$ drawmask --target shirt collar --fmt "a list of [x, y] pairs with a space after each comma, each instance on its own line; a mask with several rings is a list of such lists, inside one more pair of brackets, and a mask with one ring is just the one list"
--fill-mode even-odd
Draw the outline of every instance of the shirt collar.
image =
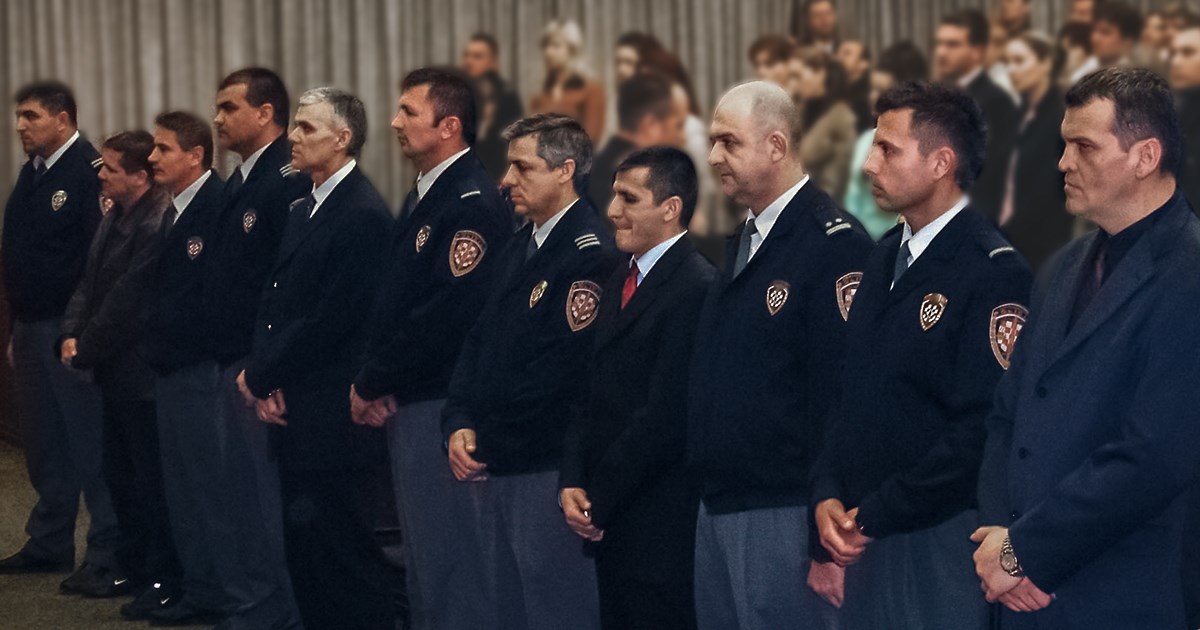
[[578, 197], [544, 223], [540, 227], [536, 227], [533, 231], [533, 237], [539, 249], [548, 237], [555, 226], [568, 211], [578, 202]]
[[319, 186], [314, 186], [312, 193], [315, 202], [309, 217], [314, 215], [317, 210], [337, 186], [356, 166], [356, 160], [352, 159]]
[[666, 240], [647, 251], [641, 257], [631, 258], [631, 263], [636, 263], [638, 269], [637, 282], [639, 286], [642, 281], [650, 272], [653, 267], [674, 244], [687, 234], [686, 229], [678, 234]]
[[428, 172], [418, 175], [416, 186], [419, 199], [423, 199], [440, 175], [462, 156], [468, 152], [470, 147], [467, 147], [456, 153], [437, 165]]
[[269, 146], [272, 143], [268, 143], [247, 157], [239, 167], [242, 175], [243, 181], [247, 179], [257, 161]]
[[76, 130], [71, 137], [60, 147], [53, 153], [48, 158], [44, 159], [40, 156], [35, 156], [34, 161], [35, 169], [39, 163], [44, 163], [47, 171], [54, 166], [54, 165], [61, 157], [80, 137], [80, 133]]
[[211, 176], [212, 172], [211, 169], [206, 171], [191, 184], [180, 193], [173, 198], [173, 203], [178, 212], [176, 222], [187, 208], [198, 193], [200, 189]]
[[979, 66], [962, 77], [957, 82], [958, 86], [965, 89], [983, 72], [983, 66]]
[[752, 211], [748, 212], [747, 220], [754, 219], [756, 233], [763, 239], [767, 237], [774, 224], [784, 209], [801, 189], [809, 180], [807, 173], [800, 181], [781, 195], [756, 216]]
[[968, 202], [968, 197], [964, 195], [955, 205], [931, 222], [919, 230], [916, 234], [912, 233], [911, 226], [905, 222], [901, 243], [908, 242], [911, 262], [915, 262], [918, 257], [924, 252], [944, 227], [960, 212], [965, 208]]

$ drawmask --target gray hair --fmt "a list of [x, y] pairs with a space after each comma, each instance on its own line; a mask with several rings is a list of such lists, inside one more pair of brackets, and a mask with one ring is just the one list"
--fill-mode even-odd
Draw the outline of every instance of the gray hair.
[[351, 137], [346, 150], [347, 155], [351, 157], [358, 157], [366, 140], [367, 128], [367, 121], [364, 104], [359, 98], [348, 92], [333, 87], [318, 87], [306, 91], [299, 97], [298, 106], [308, 106], [326, 103], [331, 104], [335, 122], [350, 130]]
[[537, 114], [514, 122], [504, 130], [502, 136], [504, 140], [510, 143], [522, 137], [535, 136], [537, 143], [537, 155], [546, 162], [550, 169], [561, 168], [567, 160], [573, 160], [575, 165], [573, 182], [576, 192], [582, 194], [586, 189], [592, 162], [593, 145], [588, 135], [579, 122], [572, 118], [561, 114]]

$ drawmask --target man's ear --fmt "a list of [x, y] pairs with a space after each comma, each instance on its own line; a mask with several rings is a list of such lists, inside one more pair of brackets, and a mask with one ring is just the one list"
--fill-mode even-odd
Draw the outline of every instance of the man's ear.
[[1131, 149], [1131, 153], [1136, 159], [1136, 164], [1134, 168], [1134, 174], [1139, 179], [1144, 179], [1160, 171], [1163, 155], [1163, 149], [1161, 141], [1157, 138], [1152, 137], [1135, 143]]

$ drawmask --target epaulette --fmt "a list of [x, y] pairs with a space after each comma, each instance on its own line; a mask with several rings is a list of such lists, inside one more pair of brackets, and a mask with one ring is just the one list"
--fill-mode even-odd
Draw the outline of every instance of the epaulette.
[[826, 235], [831, 237], [843, 232], [853, 230], [853, 224], [841, 215], [840, 211], [835, 206], [822, 204], [817, 204], [812, 210], [813, 215], [825, 231]]
[[469, 197], [475, 196], [479, 196], [482, 194], [481, 191], [476, 189], [477, 190], [471, 190], [464, 193], [460, 195], [460, 199], [465, 199]]
[[993, 259], [1008, 254], [1015, 254], [1016, 250], [1003, 236], [994, 230], [987, 230], [980, 233], [977, 241], [980, 246], [986, 253], [989, 259]]
[[575, 238], [575, 244], [580, 251], [590, 247], [598, 247], [602, 245], [598, 237], [593, 233], [588, 233]]
[[103, 165], [103, 157], [99, 157], [91, 162], [91, 166], [95, 169], [99, 170]]
[[293, 176], [297, 171], [290, 162], [283, 165], [279, 170], [280, 174], [285, 178]]

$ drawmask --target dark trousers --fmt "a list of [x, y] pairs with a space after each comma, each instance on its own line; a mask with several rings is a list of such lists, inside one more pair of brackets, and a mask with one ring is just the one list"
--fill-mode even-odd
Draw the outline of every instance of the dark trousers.
[[121, 533], [118, 557], [129, 578], [139, 582], [146, 581], [178, 583], [181, 572], [172, 537], [164, 489], [154, 400], [115, 399], [103, 396], [104, 434], [103, 461], [105, 478], [108, 484]]
[[596, 569], [599, 592], [601, 630], [696, 630], [693, 581], [689, 580], [670, 582], [658, 582], [648, 581], [629, 574], [623, 558], [610, 556], [597, 558]]
[[375, 496], [373, 479], [367, 470], [326, 470], [298, 471], [285, 469], [280, 472], [284, 514], [284, 536], [287, 561], [293, 590], [305, 630], [395, 629], [393, 598], [398, 577], [388, 565], [374, 539], [369, 513]]
[[117, 568], [116, 551], [119, 533], [108, 489], [102, 473], [102, 426], [99, 390], [95, 385], [84, 381], [82, 375], [63, 366], [53, 354], [54, 343], [60, 333], [60, 320], [55, 319], [30, 323], [14, 321], [11, 340], [14, 366], [14, 391], [28, 473], [38, 499], [26, 523], [27, 541], [22, 551], [36, 558], [65, 563], [74, 562], [74, 532], [81, 491], [91, 516], [85, 561], [106, 568]]

